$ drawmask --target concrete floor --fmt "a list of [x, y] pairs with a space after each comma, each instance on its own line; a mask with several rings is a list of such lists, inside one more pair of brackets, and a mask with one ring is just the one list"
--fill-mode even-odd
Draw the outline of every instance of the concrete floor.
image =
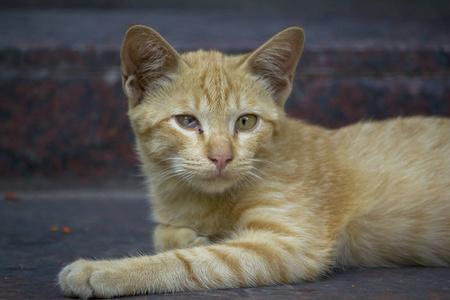
[[[19, 199], [14, 201], [0, 198], [0, 299], [64, 299], [56, 284], [56, 277], [60, 269], [66, 264], [78, 258], [119, 258], [127, 255], [152, 254], [151, 236], [154, 225], [148, 218], [148, 203], [144, 192], [139, 189], [123, 189], [119, 190], [110, 188], [105, 190], [53, 190], [17, 192]], [[229, 299], [233, 298], [254, 299], [450, 299], [450, 268], [403, 267], [397, 268], [354, 269], [335, 273], [319, 282], [280, 286], [184, 293], [167, 295], [148, 295], [132, 297], [128, 299], [201, 299], [212, 298]], [[70, 233], [63, 233], [63, 226], [70, 228]]]

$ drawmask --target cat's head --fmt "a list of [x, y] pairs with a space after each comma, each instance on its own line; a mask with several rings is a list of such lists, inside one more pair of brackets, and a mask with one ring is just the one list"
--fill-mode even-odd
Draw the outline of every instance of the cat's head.
[[125, 35], [121, 51], [123, 88], [129, 100], [129, 116], [137, 138], [137, 145], [144, 171], [149, 175], [152, 182], [178, 182], [208, 193], [220, 192], [233, 187], [259, 180], [263, 175], [263, 165], [271, 162], [264, 160], [273, 145], [273, 137], [284, 118], [284, 104], [291, 91], [294, 73], [303, 48], [304, 34], [300, 27], [291, 27], [277, 34], [254, 52], [238, 56], [228, 56], [216, 51], [199, 51], [179, 54], [155, 31], [145, 26], [136, 25], [130, 28]]

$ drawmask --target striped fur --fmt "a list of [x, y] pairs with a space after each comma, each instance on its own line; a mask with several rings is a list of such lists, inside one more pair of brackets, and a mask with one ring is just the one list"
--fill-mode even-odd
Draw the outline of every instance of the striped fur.
[[[283, 106], [291, 90], [293, 77], [303, 46], [303, 30], [296, 27], [281, 32], [255, 51], [247, 55], [229, 56], [213, 51], [201, 51], [179, 54], [156, 32], [144, 26], [134, 26], [127, 32], [121, 52], [124, 89], [129, 99], [129, 116], [136, 135], [137, 148], [150, 189], [153, 217], [160, 224], [155, 231], [154, 243], [157, 254], [116, 260], [77, 261], [64, 268], [59, 275], [59, 284], [66, 295], [87, 298], [273, 285], [317, 280], [337, 267], [419, 264], [430, 266], [448, 266], [450, 262], [450, 121], [446, 119], [417, 117], [378, 122], [361, 123], [337, 130], [328, 130], [285, 117]], [[259, 117], [255, 127], [248, 131], [239, 131], [235, 122], [242, 116], [250, 114]], [[192, 129], [183, 128], [176, 120], [180, 114], [195, 117], [201, 127]], [[225, 156], [226, 162], [216, 163]]]

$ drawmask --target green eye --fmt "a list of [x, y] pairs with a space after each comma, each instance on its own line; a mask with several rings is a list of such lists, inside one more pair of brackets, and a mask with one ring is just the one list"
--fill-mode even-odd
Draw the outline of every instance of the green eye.
[[239, 131], [249, 131], [253, 129], [256, 125], [258, 118], [257, 120], [257, 116], [253, 115], [244, 115], [240, 117], [239, 117], [236, 123], [236, 129]]
[[177, 115], [179, 116], [175, 116], [175, 118], [178, 124], [182, 127], [186, 129], [196, 129], [200, 128], [200, 124], [198, 120], [195, 117], [186, 115]]

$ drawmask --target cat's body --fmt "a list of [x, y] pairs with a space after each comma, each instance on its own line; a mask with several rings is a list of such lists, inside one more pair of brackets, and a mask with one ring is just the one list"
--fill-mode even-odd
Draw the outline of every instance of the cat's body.
[[130, 101], [129, 115], [137, 138], [137, 148], [149, 181], [154, 219], [161, 224], [156, 228], [154, 241], [157, 251], [169, 250], [156, 255], [108, 261], [78, 261], [66, 267], [60, 274], [60, 285], [67, 295], [87, 297], [95, 296], [108, 297], [112, 296], [291, 283], [318, 279], [335, 267], [366, 266], [387, 266], [411, 264], [447, 267], [450, 263], [450, 120], [437, 118], [401, 118], [389, 121], [361, 123], [337, 130], [329, 130], [287, 118], [283, 111], [284, 102], [290, 93], [293, 75], [303, 44], [303, 31], [298, 28], [286, 29], [251, 54], [229, 57], [217, 52], [200, 51], [179, 55], [155, 32], [143, 26], [134, 26], [128, 32], [121, 52], [124, 89]]

